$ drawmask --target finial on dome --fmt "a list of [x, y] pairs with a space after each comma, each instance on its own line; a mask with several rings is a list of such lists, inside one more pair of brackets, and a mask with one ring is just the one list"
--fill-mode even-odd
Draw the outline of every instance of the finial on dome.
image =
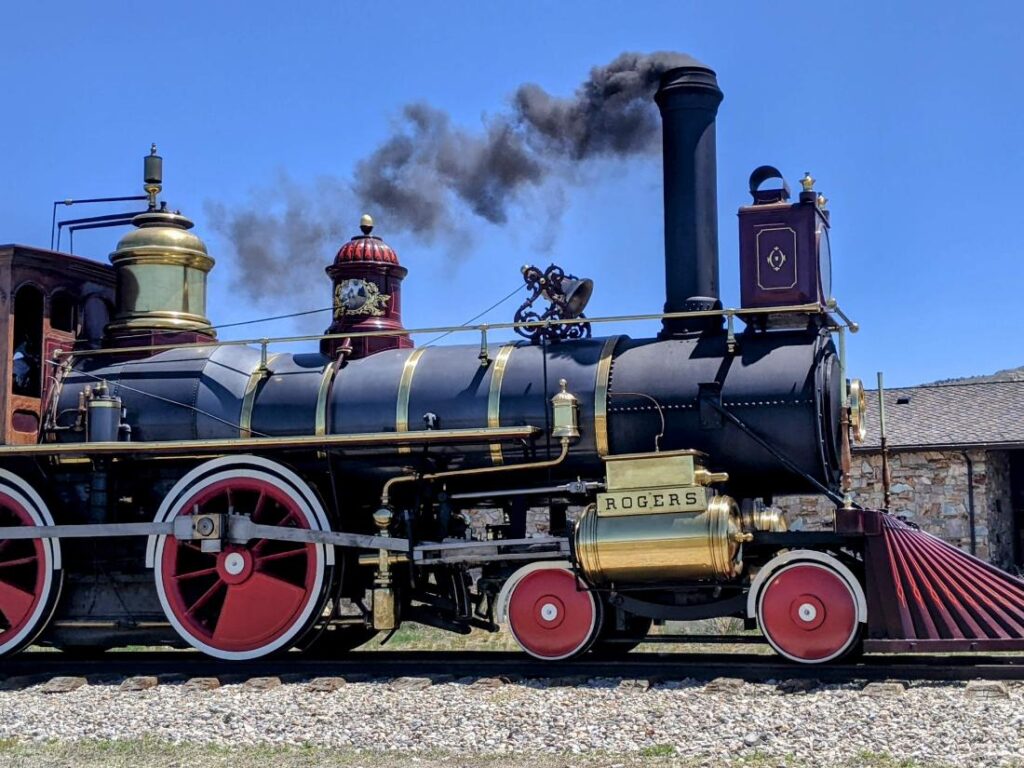
[[157, 148], [155, 143], [152, 142], [149, 155], [144, 157], [144, 188], [149, 200], [149, 210], [156, 210], [157, 206], [157, 197], [162, 189], [162, 157], [157, 154]]
[[374, 222], [372, 217], [368, 214], [363, 214], [360, 220], [360, 228], [364, 235], [369, 236], [374, 227]]

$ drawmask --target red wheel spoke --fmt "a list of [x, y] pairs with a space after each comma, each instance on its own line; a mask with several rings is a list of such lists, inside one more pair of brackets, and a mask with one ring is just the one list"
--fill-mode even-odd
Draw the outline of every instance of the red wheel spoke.
[[195, 571], [174, 575], [173, 578], [178, 581], [199, 578], [217, 574], [217, 567], [213, 567]]
[[289, 550], [261, 556], [256, 558], [257, 567], [263, 563], [289, 558], [307, 554], [306, 547], [303, 546], [296, 549]]
[[[230, 659], [255, 658], [279, 649], [287, 649], [309, 624], [323, 594], [326, 565], [322, 547], [298, 542], [284, 542], [256, 537], [246, 542], [226, 542], [219, 552], [203, 552], [199, 541], [179, 541], [172, 536], [165, 537], [155, 572], [159, 585], [161, 602], [176, 631], [193, 646], [215, 657]], [[180, 495], [167, 516], [223, 510], [226, 504], [235, 514], [249, 515], [256, 524], [308, 529], [316, 527], [319, 513], [312, 516], [306, 500], [277, 474], [243, 465], [234, 469], [221, 469], [215, 474], [204, 476], [189, 497], [182, 483], [170, 492]], [[196, 551], [207, 557], [197, 559]]]
[[187, 615], [193, 615], [213, 598], [222, 587], [226, 586], [223, 581], [219, 579], [185, 611]]
[[13, 567], [33, 563], [37, 561], [36, 555], [29, 556], [17, 559], [5, 561], [0, 561], [0, 568]]
[[0, 580], [0, 610], [11, 625], [16, 625], [23, 620], [30, 611], [35, 603], [35, 594]]
[[213, 641], [218, 644], [248, 643], [274, 634], [290, 621], [306, 599], [306, 592], [303, 588], [257, 571], [246, 583], [229, 586], [213, 635]]

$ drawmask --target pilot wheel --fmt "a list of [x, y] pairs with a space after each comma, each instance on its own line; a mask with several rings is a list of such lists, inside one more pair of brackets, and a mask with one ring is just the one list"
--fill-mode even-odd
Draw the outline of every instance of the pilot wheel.
[[815, 559], [802, 560], [797, 557], [773, 570], [761, 584], [756, 596], [756, 617], [762, 632], [769, 643], [778, 653], [793, 661], [810, 664], [822, 663], [838, 659], [856, 649], [859, 640], [864, 612], [864, 597], [860, 585], [847, 568], [834, 557], [813, 552]]
[[525, 652], [536, 658], [549, 661], [571, 658], [588, 650], [600, 631], [602, 620], [602, 605], [591, 590], [568, 567], [538, 564], [521, 569], [510, 577], [511, 586], [506, 602], [508, 626], [515, 640]]

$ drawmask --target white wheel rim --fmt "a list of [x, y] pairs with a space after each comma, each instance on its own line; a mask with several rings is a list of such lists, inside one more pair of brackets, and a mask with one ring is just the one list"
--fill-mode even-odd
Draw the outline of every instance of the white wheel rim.
[[[166, 617], [179, 636], [193, 647], [213, 657], [228, 660], [248, 660], [262, 657], [289, 645], [307, 628], [310, 618], [319, 605], [326, 569], [325, 545], [319, 544], [315, 545], [316, 578], [306, 605], [290, 630], [266, 645], [246, 651], [226, 651], [210, 645], [194, 635], [177, 619], [166, 594], [162, 562], [167, 536], [158, 536], [156, 542], [153, 570], [157, 593]], [[253, 478], [276, 484], [300, 510], [312, 530], [323, 530], [320, 524], [321, 517], [310, 505], [304, 495], [300, 495], [289, 483], [281, 483], [273, 474], [253, 469], [227, 469], [208, 476], [193, 486], [188, 494], [178, 494], [175, 504], [166, 512], [166, 519], [170, 520], [180, 514], [182, 498], [190, 498], [216, 482], [231, 478]]]
[[[0, 656], [29, 642], [44, 630], [56, 606], [56, 591], [61, 584], [55, 580], [60, 567], [60, 542], [56, 539], [44, 539], [42, 548], [45, 574], [42, 587], [43, 596], [39, 600], [28, 621], [20, 631], [8, 638], [6, 634], [0, 635]], [[46, 505], [36, 491], [18, 476], [6, 470], [0, 470], [0, 494], [6, 495], [15, 503], [25, 510], [36, 525], [53, 525], [54, 521]]]

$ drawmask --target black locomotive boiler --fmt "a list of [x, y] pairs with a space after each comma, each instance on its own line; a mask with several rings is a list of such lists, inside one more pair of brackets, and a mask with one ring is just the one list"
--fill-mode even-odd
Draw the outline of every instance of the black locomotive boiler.
[[[160, 162], [155, 153], [145, 160], [150, 205], [110, 257], [117, 280], [117, 308], [99, 343], [84, 339], [46, 363], [53, 378], [36, 444], [0, 447], [0, 654], [36, 641], [68, 650], [94, 650], [129, 644], [187, 644], [218, 658], [240, 660], [296, 648], [338, 653], [411, 620], [458, 632], [506, 627], [527, 654], [561, 660], [596, 648], [619, 653], [641, 641], [654, 621], [736, 616], [759, 628], [775, 649], [792, 660], [818, 664], [858, 648], [897, 649], [928, 642], [1017, 644], [1024, 635], [1024, 593], [1017, 582], [880, 512], [859, 509], [847, 493], [850, 444], [864, 424], [863, 389], [847, 379], [833, 339], [852, 327], [831, 298], [827, 252], [829, 215], [809, 176], [794, 203], [786, 186], [762, 189], [778, 173], [764, 166], [750, 178], [754, 202], [740, 210], [743, 307], [723, 310], [718, 291], [715, 119], [722, 96], [712, 70], [697, 63], [664, 73], [655, 97], [663, 119], [667, 297], [658, 338], [591, 337], [604, 321], [581, 316], [590, 285], [554, 268], [524, 271], [546, 313], [527, 306], [514, 327], [524, 340], [491, 345], [486, 326], [458, 330], [480, 335], [470, 345], [415, 346], [399, 315], [403, 268], [364, 216], [363, 234], [344, 246], [330, 267], [336, 314], [317, 351], [277, 354], [273, 342], [218, 342], [205, 312], [206, 277], [214, 264], [186, 218], [159, 205]], [[915, 558], [927, 559], [936, 578], [976, 577], [983, 600], [964, 593], [969, 621], [914, 600]], [[822, 493], [836, 502], [836, 526], [829, 532], [791, 532], [767, 501], [788, 493]], [[475, 535], [467, 511], [500, 509], [503, 522]], [[545, 508], [549, 534], [526, 536], [527, 510]]]

